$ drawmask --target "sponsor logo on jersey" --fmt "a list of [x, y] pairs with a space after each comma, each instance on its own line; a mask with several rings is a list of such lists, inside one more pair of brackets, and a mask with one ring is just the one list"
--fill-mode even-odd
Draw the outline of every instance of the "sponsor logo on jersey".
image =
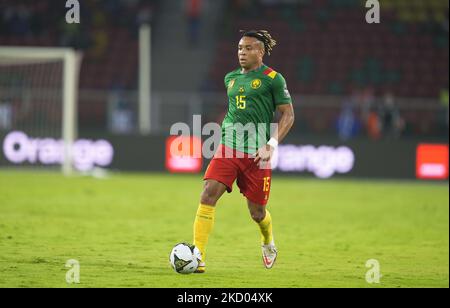
[[228, 87], [228, 89], [232, 89], [235, 83], [235, 79], [233, 79], [229, 82]]
[[239, 91], [240, 93], [244, 93], [245, 91], [245, 90], [244, 86], [240, 86]]

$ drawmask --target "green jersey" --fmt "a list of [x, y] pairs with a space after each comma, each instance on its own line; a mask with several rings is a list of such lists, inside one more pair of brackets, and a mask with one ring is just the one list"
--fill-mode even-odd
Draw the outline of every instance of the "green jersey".
[[230, 148], [249, 154], [253, 154], [264, 144], [270, 139], [271, 134], [270, 127], [274, 117], [277, 105], [292, 104], [291, 97], [287, 88], [286, 82], [282, 75], [263, 64], [262, 68], [246, 73], [242, 73], [240, 68], [225, 75], [225, 85], [227, 92], [229, 104], [227, 114], [222, 124], [222, 144]]

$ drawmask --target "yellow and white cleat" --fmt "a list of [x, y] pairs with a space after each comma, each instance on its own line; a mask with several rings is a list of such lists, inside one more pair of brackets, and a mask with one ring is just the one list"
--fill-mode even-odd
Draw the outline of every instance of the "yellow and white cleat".
[[206, 264], [203, 262], [201, 262], [198, 267], [196, 271], [194, 272], [197, 273], [205, 273], [206, 269]]
[[276, 260], [277, 256], [277, 250], [275, 245], [273, 242], [267, 245], [262, 245], [262, 257], [264, 265], [267, 269], [271, 269], [273, 266]]

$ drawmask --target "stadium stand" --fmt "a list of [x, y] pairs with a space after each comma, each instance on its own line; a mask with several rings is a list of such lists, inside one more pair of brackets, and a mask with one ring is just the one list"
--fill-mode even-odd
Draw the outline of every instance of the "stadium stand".
[[[87, 0], [80, 6], [82, 19], [80, 24], [68, 24], [60, 17], [66, 15], [66, 9], [61, 1], [50, 0], [34, 1], [1, 0], [0, 5], [0, 45], [7, 46], [69, 46], [83, 51], [83, 61], [80, 74], [80, 89], [108, 90], [113, 88], [128, 89], [136, 89], [138, 49], [137, 30], [140, 23], [145, 22], [154, 22], [153, 13], [158, 8], [158, 0], [119, 0], [97, 1]], [[99, 119], [104, 119], [107, 112], [107, 105], [96, 103], [88, 98], [82, 97], [79, 108], [80, 120], [87, 125], [99, 123]]]
[[[279, 46], [270, 59], [290, 82], [290, 90], [295, 93], [310, 94], [342, 94], [349, 93], [356, 87], [373, 86], [377, 94], [382, 94], [389, 90], [402, 97], [437, 97], [442, 88], [448, 88], [448, 29], [444, 29], [448, 21], [448, 2], [443, 0], [419, 1], [388, 0], [382, 2], [382, 22], [378, 25], [362, 23], [361, 6], [365, 1], [349, 0], [290, 1], [288, 6], [281, 1], [240, 1], [230, 1], [228, 18], [225, 19], [224, 34], [219, 46], [215, 63], [210, 74], [218, 90], [222, 86], [223, 72], [216, 68], [228, 67], [231, 71], [236, 65], [235, 58], [230, 56], [236, 54], [235, 37], [238, 29], [267, 28], [266, 20], [270, 20], [270, 30], [279, 42]], [[247, 7], [255, 11], [252, 15], [245, 12]]]

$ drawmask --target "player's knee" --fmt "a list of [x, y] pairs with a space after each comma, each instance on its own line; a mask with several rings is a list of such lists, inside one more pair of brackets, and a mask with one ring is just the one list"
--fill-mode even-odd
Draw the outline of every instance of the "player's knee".
[[206, 205], [215, 206], [219, 198], [219, 191], [210, 185], [206, 184], [202, 193], [201, 198], [201, 203]]
[[251, 214], [252, 219], [257, 223], [259, 223], [264, 220], [265, 216], [265, 211], [252, 211]]

